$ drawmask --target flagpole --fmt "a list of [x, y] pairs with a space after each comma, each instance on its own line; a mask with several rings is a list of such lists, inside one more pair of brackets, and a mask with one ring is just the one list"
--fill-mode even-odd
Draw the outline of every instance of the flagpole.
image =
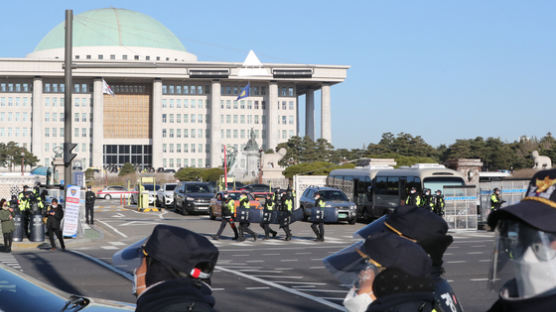
[[226, 145], [224, 145], [224, 185], [224, 189], [226, 192], [227, 188], [227, 158]]

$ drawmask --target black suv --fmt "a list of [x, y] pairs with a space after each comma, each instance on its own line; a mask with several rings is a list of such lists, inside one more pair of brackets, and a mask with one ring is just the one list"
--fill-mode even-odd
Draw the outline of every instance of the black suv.
[[304, 219], [307, 220], [310, 215], [315, 203], [314, 195], [318, 190], [327, 207], [335, 207], [338, 212], [338, 221], [347, 221], [353, 225], [356, 221], [356, 215], [357, 211], [355, 203], [351, 202], [347, 197], [344, 192], [336, 188], [311, 186], [304, 191], [300, 199], [300, 206], [304, 211]]
[[174, 207], [176, 211], [184, 214], [193, 213], [191, 212], [200, 213], [198, 212], [208, 213], [209, 211], [210, 199], [215, 196], [213, 190], [209, 183], [199, 182], [179, 182], [177, 186], [174, 190]]

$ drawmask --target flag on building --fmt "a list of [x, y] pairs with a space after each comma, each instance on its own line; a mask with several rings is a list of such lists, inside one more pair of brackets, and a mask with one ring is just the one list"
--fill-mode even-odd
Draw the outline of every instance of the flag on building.
[[238, 97], [237, 97], [236, 101], [250, 96], [250, 83], [248, 83], [240, 92]]
[[111, 88], [103, 78], [103, 94], [108, 94], [114, 96], [115, 94]]

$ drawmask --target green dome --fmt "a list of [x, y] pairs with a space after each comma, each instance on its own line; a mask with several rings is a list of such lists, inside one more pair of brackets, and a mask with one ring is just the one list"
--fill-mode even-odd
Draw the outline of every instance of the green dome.
[[[74, 16], [73, 21], [73, 47], [109, 46], [146, 47], [182, 51], [186, 50], [178, 38], [167, 28], [159, 22], [151, 17], [141, 13], [125, 9], [105, 8], [85, 12]], [[52, 49], [64, 48], [64, 36], [65, 22], [62, 22], [50, 31], [39, 43], [35, 48], [34, 52]]]

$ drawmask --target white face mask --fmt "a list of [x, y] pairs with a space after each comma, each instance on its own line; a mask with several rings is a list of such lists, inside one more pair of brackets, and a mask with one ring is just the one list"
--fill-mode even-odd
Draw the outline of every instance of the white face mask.
[[556, 277], [556, 258], [546, 261], [540, 261], [535, 254], [535, 253], [530, 246], [525, 252], [521, 261], [516, 264], [516, 280], [518, 291], [524, 298], [533, 297], [556, 287], [556, 284], [553, 278]]
[[374, 301], [368, 294], [357, 294], [355, 287], [352, 287], [344, 299], [343, 304], [348, 312], [365, 312], [370, 304]]

